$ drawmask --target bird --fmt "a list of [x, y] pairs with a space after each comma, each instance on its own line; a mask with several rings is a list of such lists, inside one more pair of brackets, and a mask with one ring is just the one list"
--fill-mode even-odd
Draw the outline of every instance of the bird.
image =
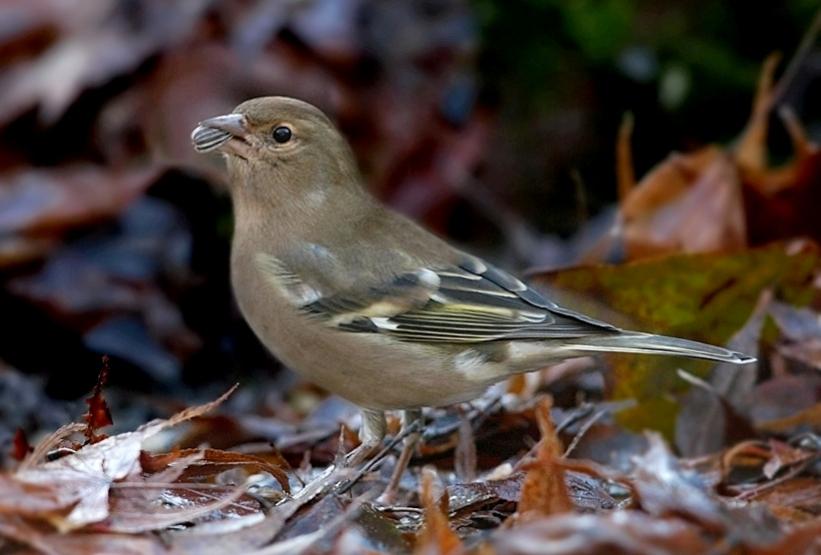
[[[234, 215], [230, 265], [233, 290], [239, 309], [257, 337], [280, 361], [309, 380], [361, 408], [360, 444], [347, 455], [347, 464], [360, 464], [380, 448], [386, 433], [386, 411], [402, 411], [403, 427], [419, 426], [423, 409], [473, 400], [494, 383], [569, 358], [605, 352], [672, 355], [739, 364], [755, 362], [752, 357], [717, 346], [684, 339], [622, 329], [564, 307], [501, 268], [460, 249], [378, 201], [368, 190], [348, 142], [329, 117], [307, 102], [281, 95], [248, 99], [228, 114], [202, 120], [190, 135], [198, 153], [220, 152], [225, 160]], [[407, 438], [406, 448], [418, 439], [418, 433]]]

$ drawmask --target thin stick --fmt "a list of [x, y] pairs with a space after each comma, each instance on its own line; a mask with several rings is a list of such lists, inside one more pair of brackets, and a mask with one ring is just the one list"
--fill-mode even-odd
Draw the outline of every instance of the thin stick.
[[800, 69], [809, 55], [821, 31], [821, 8], [816, 13], [810, 26], [804, 35], [799, 46], [770, 96], [770, 107], [776, 106], [780, 102], [795, 78]]
[[399, 433], [375, 456], [364, 465], [350, 480], [340, 483], [335, 490], [335, 494], [343, 494], [350, 490], [363, 476], [372, 470], [383, 461], [387, 454], [391, 451], [406, 437], [412, 433], [420, 432], [421, 426], [421, 422], [417, 420]]
[[561, 458], [567, 458], [574, 449], [575, 449], [582, 438], [592, 426], [596, 422], [608, 412], [604, 410], [599, 410], [581, 426], [581, 428], [573, 438]]

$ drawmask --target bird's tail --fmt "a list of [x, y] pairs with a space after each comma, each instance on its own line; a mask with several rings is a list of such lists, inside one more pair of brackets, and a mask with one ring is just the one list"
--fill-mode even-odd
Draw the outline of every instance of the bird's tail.
[[755, 362], [755, 358], [735, 351], [699, 342], [673, 337], [638, 332], [626, 331], [621, 333], [609, 335], [598, 335], [575, 339], [565, 345], [566, 349], [581, 353], [598, 352], [614, 352], [637, 353], [678, 356], [711, 360], [736, 364], [746, 364]]

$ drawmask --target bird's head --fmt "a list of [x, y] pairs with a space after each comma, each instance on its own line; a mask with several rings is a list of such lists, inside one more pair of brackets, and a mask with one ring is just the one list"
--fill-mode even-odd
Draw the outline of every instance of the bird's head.
[[360, 181], [354, 159], [348, 143], [325, 114], [311, 104], [293, 98], [273, 96], [251, 99], [237, 106], [232, 113], [207, 119], [199, 123], [190, 136], [197, 152], [221, 152], [226, 156], [233, 195], [271, 200], [287, 195], [291, 201], [306, 195], [314, 199], [331, 188], [359, 188]]

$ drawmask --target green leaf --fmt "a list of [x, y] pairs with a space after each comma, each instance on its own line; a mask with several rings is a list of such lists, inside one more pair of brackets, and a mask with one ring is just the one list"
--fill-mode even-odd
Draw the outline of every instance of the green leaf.
[[[763, 290], [772, 289], [776, 298], [794, 305], [803, 306], [817, 299], [820, 291], [814, 282], [821, 273], [821, 256], [817, 245], [807, 242], [781, 243], [733, 254], [679, 255], [615, 266], [599, 266], [570, 269], [536, 275], [531, 282], [546, 288], [552, 297], [564, 305], [622, 326], [722, 345], [745, 324]], [[620, 414], [620, 421], [632, 429], [654, 428], [671, 437], [677, 410], [677, 396], [688, 387], [675, 373], [679, 367], [703, 376], [710, 367], [709, 362], [654, 356], [628, 355], [612, 355], [614, 374], [613, 397], [618, 399], [631, 398], [637, 401], [636, 407]]]

